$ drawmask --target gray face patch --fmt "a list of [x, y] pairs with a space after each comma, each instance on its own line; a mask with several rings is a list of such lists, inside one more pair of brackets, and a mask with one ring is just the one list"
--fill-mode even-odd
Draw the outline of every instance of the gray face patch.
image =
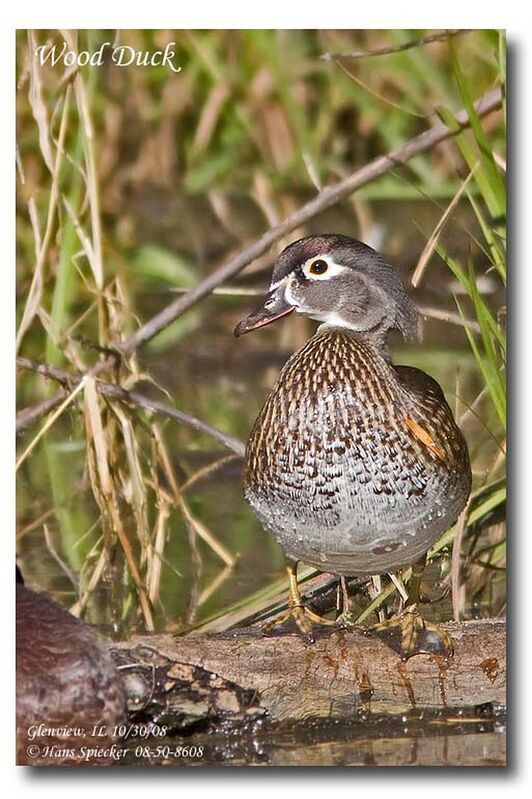
[[288, 278], [285, 290], [285, 299], [291, 304], [296, 306], [296, 311], [324, 323], [360, 331], [374, 329], [386, 315], [386, 306], [380, 293], [372, 288], [363, 277], [352, 270], [345, 269], [327, 280], [309, 280], [297, 270]]
[[[285, 283], [284, 297], [286, 301], [295, 307], [296, 311], [327, 324], [346, 327], [359, 331], [378, 330], [380, 335], [385, 335], [386, 331], [394, 327], [400, 330], [406, 338], [416, 338], [418, 331], [418, 312], [407, 295], [399, 277], [393, 268], [380, 254], [361, 242], [341, 235], [308, 236], [293, 243], [282, 252], [277, 261], [273, 271], [271, 289]], [[320, 260], [327, 264], [327, 271], [320, 265], [320, 274], [312, 274], [312, 263]]]

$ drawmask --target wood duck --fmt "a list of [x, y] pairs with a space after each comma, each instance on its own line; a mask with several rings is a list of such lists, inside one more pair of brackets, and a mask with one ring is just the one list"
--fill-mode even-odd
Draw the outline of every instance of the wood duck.
[[274, 267], [270, 288], [259, 308], [236, 325], [236, 337], [296, 312], [321, 322], [316, 334], [286, 362], [255, 423], [245, 451], [244, 494], [265, 528], [274, 535], [286, 554], [290, 588], [289, 611], [302, 631], [312, 634], [312, 624], [330, 624], [304, 605], [297, 585], [298, 560], [340, 577], [345, 605], [339, 621], [349, 622], [345, 576], [384, 574], [415, 563], [405, 612], [377, 627], [398, 627], [400, 652], [406, 658], [421, 651], [448, 655], [453, 649], [445, 631], [422, 620], [417, 610], [419, 586], [427, 551], [455, 521], [467, 502], [472, 482], [467, 446], [438, 383], [418, 368], [394, 365], [387, 349], [388, 332], [396, 328], [407, 340], [419, 338], [419, 314], [393, 267], [377, 252], [360, 241], [341, 235], [313, 235], [294, 242], [281, 253]]

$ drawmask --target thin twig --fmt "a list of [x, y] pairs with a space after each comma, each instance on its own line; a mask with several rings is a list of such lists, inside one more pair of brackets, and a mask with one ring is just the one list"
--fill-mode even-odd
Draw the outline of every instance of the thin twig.
[[388, 98], [368, 85], [346, 67], [339, 58], [335, 62], [345, 75], [359, 86], [366, 92], [370, 94], [382, 103], [400, 111], [400, 112], [409, 114], [419, 119], [426, 119], [431, 116], [431, 112], [423, 114], [408, 109]]
[[119, 386], [98, 381], [97, 388], [104, 395], [134, 406], [140, 407], [152, 413], [168, 417], [183, 423], [192, 428], [208, 435], [243, 457], [245, 447], [242, 442], [192, 415], [187, 412], [182, 411], [160, 402], [152, 400], [137, 392], [128, 391]]
[[402, 44], [394, 46], [390, 46], [378, 49], [365, 51], [358, 51], [350, 53], [325, 53], [320, 55], [320, 60], [327, 62], [344, 59], [359, 59], [377, 56], [388, 55], [412, 49], [443, 40], [471, 32], [470, 29], [451, 29], [428, 35], [415, 39], [409, 40]]
[[30, 407], [24, 409], [17, 414], [16, 423], [16, 430], [17, 434], [30, 427], [35, 422], [43, 416], [49, 413], [60, 404], [67, 394], [65, 390], [60, 390], [53, 395], [45, 399]]
[[418, 309], [423, 316], [425, 316], [462, 327], [467, 324], [469, 328], [473, 330], [477, 333], [480, 333], [480, 325], [475, 321], [469, 319], [465, 320], [456, 313], [428, 306], [424, 306], [418, 305]]
[[37, 373], [45, 377], [53, 380], [59, 383], [69, 390], [73, 389], [79, 381], [79, 377], [73, 377], [66, 372], [52, 365], [39, 363], [30, 359], [22, 357], [16, 357], [16, 364], [17, 367]]
[[[263, 254], [283, 236], [306, 223], [324, 210], [343, 200], [360, 188], [398, 166], [402, 166], [419, 154], [454, 136], [469, 125], [469, 115], [463, 108], [455, 117], [457, 125], [451, 129], [441, 121], [389, 153], [375, 159], [339, 182], [318, 192], [315, 197], [268, 231], [252, 244], [216, 269], [195, 287], [183, 296], [177, 298], [147, 322], [125, 341], [114, 346], [125, 356], [131, 355], [137, 348], [151, 339], [221, 284], [238, 273], [254, 260]], [[486, 92], [475, 104], [477, 116], [483, 117], [501, 107], [502, 95], [499, 87]], [[113, 358], [109, 357], [94, 365], [88, 372], [93, 377], [113, 364]], [[58, 405], [64, 397], [58, 394], [53, 396]], [[39, 418], [26, 409], [26, 418]]]
[[[118, 385], [97, 380], [96, 385], [98, 392], [107, 397], [132, 406], [139, 407], [149, 412], [176, 420], [198, 431], [208, 435], [235, 452], [238, 456], [243, 456], [246, 447], [242, 442], [205, 422], [188, 413], [151, 399], [137, 392], [129, 391]], [[26, 358], [17, 358], [16, 362], [18, 367], [36, 372], [46, 377], [57, 381], [72, 390], [78, 386], [83, 377], [82, 375], [73, 376], [55, 367], [45, 364], [40, 364]], [[18, 423], [17, 419], [17, 432], [21, 432]]]
[[[248, 287], [230, 286], [215, 288], [210, 292], [214, 295], [227, 296], [237, 296], [252, 297], [261, 296], [268, 291], [266, 284], [262, 289]], [[183, 295], [191, 290], [187, 287], [174, 287], [169, 289], [170, 293]]]

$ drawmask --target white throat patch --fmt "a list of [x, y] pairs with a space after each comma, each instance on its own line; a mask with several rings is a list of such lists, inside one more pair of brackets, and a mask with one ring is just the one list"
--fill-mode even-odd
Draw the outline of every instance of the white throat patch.
[[294, 276], [292, 273], [288, 278], [285, 278], [286, 282], [284, 293], [284, 298], [287, 303], [295, 307], [296, 312], [300, 312], [297, 301], [292, 293], [292, 283]]

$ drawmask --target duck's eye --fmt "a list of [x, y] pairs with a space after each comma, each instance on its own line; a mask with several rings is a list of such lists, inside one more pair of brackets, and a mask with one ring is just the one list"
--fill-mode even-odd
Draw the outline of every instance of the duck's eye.
[[310, 264], [309, 271], [311, 274], [318, 275], [323, 275], [327, 271], [329, 267], [327, 262], [323, 259], [319, 259], [314, 261]]
[[275, 302], [276, 302], [274, 298], [269, 298], [264, 304], [264, 308], [267, 309], [268, 309], [272, 308], [275, 304]]

